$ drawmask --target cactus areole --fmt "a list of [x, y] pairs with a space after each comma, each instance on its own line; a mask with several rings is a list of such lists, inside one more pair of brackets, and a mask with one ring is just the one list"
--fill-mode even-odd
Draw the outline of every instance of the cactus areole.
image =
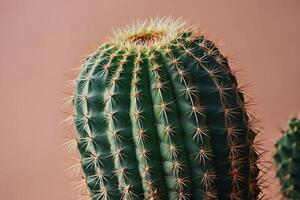
[[251, 122], [245, 108], [244, 95], [238, 88], [236, 79], [229, 67], [227, 59], [220, 52], [214, 43], [180, 20], [165, 18], [152, 20], [131, 25], [124, 30], [118, 30], [85, 61], [77, 79], [74, 100], [74, 122], [78, 135], [77, 144], [81, 157], [80, 161], [84, 174], [85, 182], [91, 200], [137, 200], [141, 199], [154, 200], [185, 200], [236, 199], [246, 200], [259, 199], [260, 190], [258, 182], [259, 171], [257, 163], [259, 157], [253, 145], [256, 133], [251, 126]]
[[276, 144], [276, 153], [274, 159], [276, 164], [277, 176], [280, 181], [282, 194], [288, 199], [295, 200], [300, 200], [300, 120], [295, 117], [289, 121], [288, 129], [284, 133], [282, 137], [280, 138]]

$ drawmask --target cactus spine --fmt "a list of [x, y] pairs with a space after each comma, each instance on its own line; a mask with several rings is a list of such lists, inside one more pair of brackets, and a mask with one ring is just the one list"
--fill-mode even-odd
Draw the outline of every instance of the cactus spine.
[[279, 140], [276, 144], [276, 152], [274, 158], [276, 164], [277, 176], [279, 178], [281, 185], [281, 190], [284, 196], [292, 200], [296, 200], [300, 199], [300, 120], [295, 117], [289, 121], [288, 128], [284, 133], [284, 134]]
[[74, 109], [74, 122], [78, 135], [77, 144], [81, 157], [80, 164], [83, 169], [85, 181], [92, 200], [147, 199], [152, 200], [225, 199], [258, 199], [260, 192], [257, 163], [259, 156], [254, 146], [254, 139], [257, 133], [252, 126], [250, 117], [246, 112], [244, 96], [238, 87], [236, 79], [229, 67], [228, 62], [213, 43], [180, 20], [157, 19], [134, 25], [126, 30], [118, 30], [107, 43], [100, 46], [85, 62], [78, 77], [73, 101]]

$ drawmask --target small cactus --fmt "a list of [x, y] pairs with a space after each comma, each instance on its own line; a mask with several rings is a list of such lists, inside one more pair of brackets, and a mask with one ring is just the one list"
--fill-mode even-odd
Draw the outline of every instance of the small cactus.
[[279, 178], [281, 186], [281, 190], [284, 196], [289, 199], [294, 200], [300, 200], [300, 120], [295, 117], [289, 121], [288, 128], [283, 135], [276, 144], [276, 152], [274, 158], [276, 165], [277, 177]]
[[238, 86], [237, 81], [229, 67], [227, 58], [222, 55], [214, 43], [180, 20], [165, 18], [161, 20], [156, 19], [133, 25], [125, 30], [117, 30], [108, 42], [100, 46], [84, 63], [77, 80], [73, 101], [74, 111], [74, 123], [78, 134], [77, 145], [81, 157], [79, 163], [83, 169], [83, 184], [87, 185], [90, 198], [94, 200], [146, 199], [153, 200], [185, 200], [240, 199], [247, 200], [258, 199], [260, 194], [258, 161], [260, 157], [254, 146], [254, 139], [258, 132], [253, 127], [253, 117], [247, 113], [244, 95]]

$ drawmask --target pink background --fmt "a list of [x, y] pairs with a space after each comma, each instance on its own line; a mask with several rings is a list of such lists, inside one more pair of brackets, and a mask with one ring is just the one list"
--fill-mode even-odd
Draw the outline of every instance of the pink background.
[[[0, 199], [11, 200], [62, 200], [75, 199], [68, 175], [66, 171], [68, 160], [62, 146], [63, 136], [66, 131], [66, 126], [58, 124], [64, 117], [60, 113], [65, 82], [69, 79], [67, 75], [72, 68], [78, 66], [81, 57], [97, 47], [106, 37], [110, 32], [112, 27], [122, 26], [128, 23], [133, 19], [141, 19], [153, 16], [167, 16], [182, 17], [192, 23], [199, 25], [202, 30], [206, 30], [211, 39], [224, 41], [226, 45], [220, 49], [233, 57], [232, 68], [243, 70], [240, 79], [252, 83], [249, 94], [256, 99], [257, 105], [254, 109], [264, 128], [263, 135], [265, 146], [270, 152], [265, 157], [269, 160], [273, 150], [271, 146], [280, 135], [278, 128], [284, 126], [288, 118], [300, 108], [300, 4], [300, 0], [205, 0], [190, 1], [166, 0], [155, 0], [149, 1], [143, 0], [47, 0], [1, 0], [0, 7], [0, 89], [1, 93], [0, 104], [0, 150], [1, 154], [0, 165]], [[278, 188], [273, 186], [274, 178], [269, 174], [271, 188], [269, 192], [274, 195], [278, 194]]]

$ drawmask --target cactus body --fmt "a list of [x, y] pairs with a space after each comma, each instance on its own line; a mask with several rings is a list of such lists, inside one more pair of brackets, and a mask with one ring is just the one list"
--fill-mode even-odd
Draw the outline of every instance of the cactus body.
[[277, 177], [279, 178], [281, 185], [281, 189], [284, 196], [292, 200], [296, 200], [300, 199], [300, 120], [296, 118], [292, 118], [289, 122], [289, 126], [288, 129], [276, 144], [276, 153], [274, 157], [275, 162], [277, 167]]
[[77, 144], [81, 157], [81, 163], [92, 200], [146, 199], [153, 200], [224, 199], [257, 199], [260, 192], [258, 181], [259, 170], [257, 166], [258, 155], [253, 146], [256, 133], [252, 128], [245, 107], [244, 95], [238, 88], [236, 79], [229, 67], [227, 59], [220, 53], [213, 43], [179, 20], [164, 19], [151, 21], [131, 27], [123, 31], [117, 31], [108, 43], [101, 45], [85, 62], [77, 80], [74, 101], [74, 121], [78, 134]]

